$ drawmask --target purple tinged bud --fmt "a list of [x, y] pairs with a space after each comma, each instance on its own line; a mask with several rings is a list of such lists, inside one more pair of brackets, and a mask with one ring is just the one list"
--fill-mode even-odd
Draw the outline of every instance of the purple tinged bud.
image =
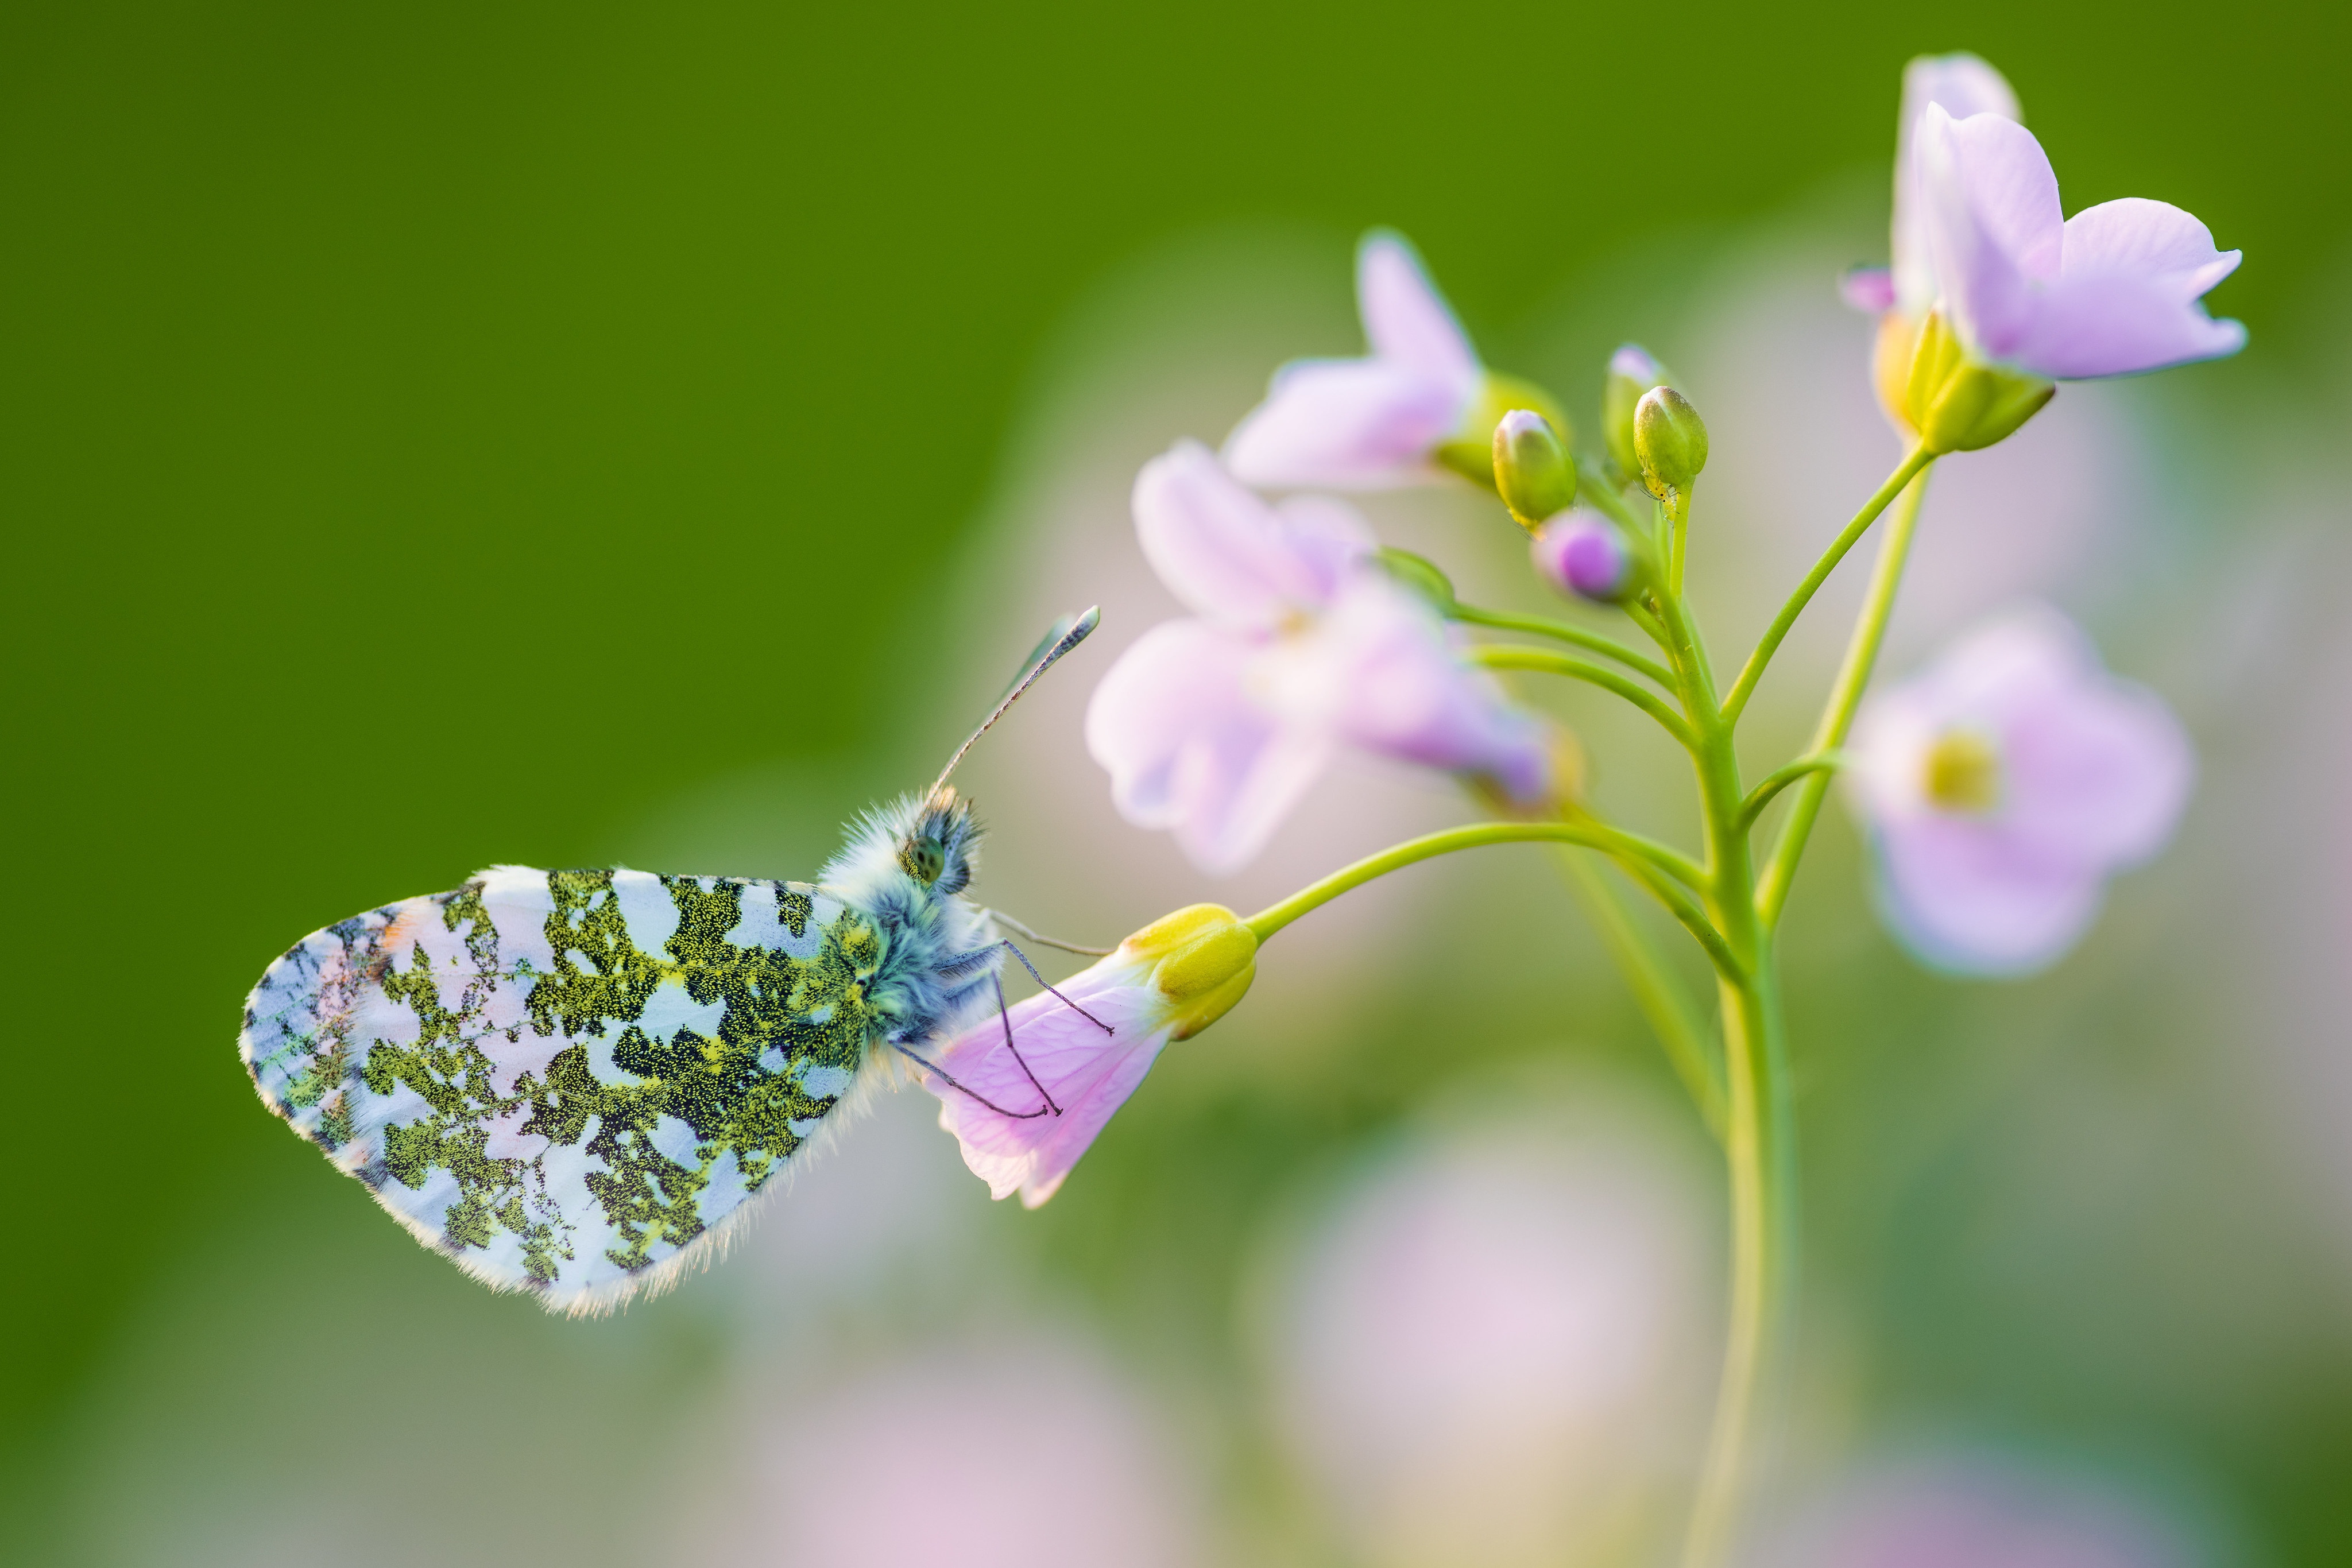
[[1505, 414], [1496, 426], [1492, 445], [1493, 474], [1498, 493], [1517, 521], [1531, 532], [1548, 518], [1568, 508], [1574, 499], [1577, 479], [1574, 463], [1560, 437], [1542, 414], [1528, 409], [1516, 409]]
[[1584, 511], [1554, 518], [1538, 532], [1530, 547], [1538, 573], [1562, 592], [1602, 603], [1621, 603], [1632, 591], [1635, 576], [1633, 555], [1621, 531], [1599, 516]]
[[1611, 460], [1628, 479], [1639, 476], [1640, 465], [1634, 440], [1634, 412], [1641, 398], [1654, 387], [1671, 383], [1672, 376], [1645, 349], [1631, 343], [1621, 346], [1611, 358], [1602, 394], [1603, 439]]
[[1643, 392], [1670, 380], [1662, 366], [1650, 352], [1638, 344], [1628, 343], [1621, 346], [1612, 355], [1610, 361], [1610, 373], [1641, 382]]

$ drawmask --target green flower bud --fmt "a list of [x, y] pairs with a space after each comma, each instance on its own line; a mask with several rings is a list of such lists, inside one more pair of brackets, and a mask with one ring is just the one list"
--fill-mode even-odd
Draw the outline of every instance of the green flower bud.
[[1981, 363], [1970, 358], [1940, 310], [1928, 315], [1913, 349], [1904, 394], [1903, 413], [1928, 451], [1937, 454], [1981, 449], [2006, 438], [2048, 402], [2057, 389], [2051, 381]]
[[1629, 479], [1641, 472], [1634, 439], [1635, 409], [1641, 398], [1653, 388], [1672, 383], [1672, 375], [1647, 350], [1635, 344], [1624, 344], [1611, 357], [1602, 395], [1603, 436], [1609, 457], [1622, 474]]
[[1504, 416], [1514, 410], [1532, 410], [1541, 414], [1553, 427], [1564, 447], [1573, 444], [1570, 423], [1551, 396], [1535, 384], [1489, 371], [1486, 377], [1481, 396], [1454, 436], [1438, 446], [1433, 455], [1440, 465], [1490, 488], [1496, 487], [1494, 432]]
[[1689, 402], [1670, 386], [1659, 386], [1643, 394], [1635, 408], [1634, 445], [1642, 480], [1653, 495], [1663, 501], [1676, 492], [1685, 497], [1707, 461], [1708, 439], [1703, 421]]
[[1516, 520], [1530, 531], [1573, 504], [1577, 482], [1574, 460], [1547, 420], [1536, 411], [1522, 409], [1507, 413], [1495, 428], [1492, 453], [1493, 472], [1499, 495]]

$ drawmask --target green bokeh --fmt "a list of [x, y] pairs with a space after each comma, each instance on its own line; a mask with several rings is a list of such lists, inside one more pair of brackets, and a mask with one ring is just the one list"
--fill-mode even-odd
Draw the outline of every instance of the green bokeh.
[[1040, 347], [1077, 298], [1122, 260], [1202, 226], [1269, 219], [1328, 228], [1332, 290], [1345, 290], [1346, 236], [1377, 221], [1412, 234], [1475, 330], [1501, 340], [1596, 257], [1763, 213], [1887, 158], [1899, 63], [1918, 50], [1973, 47], [2011, 73], [2077, 205], [2137, 193], [2179, 201], [2251, 259], [2213, 301], [2252, 326], [2255, 352], [2189, 379], [2205, 406], [2335, 373], [2332, 302], [2350, 224], [2337, 75], [2352, 26], [2344, 11], [2000, 4], [1953, 15], [1875, 6], [1600, 5], [1486, 12], [1364, 5], [639, 9], [240, 5], [16, 7], [0, 24], [0, 250], [8, 803], [20, 887], [6, 910], [13, 977], [0, 1182], [26, 1206], [1, 1302], [0, 1403], [10, 1444], [37, 1455], [142, 1283], [225, 1230], [310, 1212], [317, 1160], [257, 1114], [231, 1047], [238, 1000], [270, 953], [359, 904], [450, 884], [478, 863], [595, 862], [648, 802], [753, 763], [870, 750], [889, 739], [892, 706], [941, 660], [958, 538], [982, 499]]

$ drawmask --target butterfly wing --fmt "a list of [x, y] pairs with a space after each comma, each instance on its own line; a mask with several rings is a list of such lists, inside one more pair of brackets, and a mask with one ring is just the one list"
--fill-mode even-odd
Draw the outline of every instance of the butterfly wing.
[[773, 1179], [845, 1096], [865, 1061], [872, 1019], [863, 999], [878, 952], [872, 924], [813, 885], [784, 883], [500, 866], [453, 892], [406, 900], [311, 934], [272, 966], [249, 998], [239, 1049], [263, 1099], [422, 1239], [494, 1287], [538, 1291], [551, 1310], [603, 1311], [706, 1256], [730, 1218]]

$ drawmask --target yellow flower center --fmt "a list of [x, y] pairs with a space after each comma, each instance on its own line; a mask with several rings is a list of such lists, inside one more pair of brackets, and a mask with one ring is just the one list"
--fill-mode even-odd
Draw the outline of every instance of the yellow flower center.
[[2000, 755], [1991, 739], [1979, 732], [1957, 728], [1941, 735], [1927, 750], [1923, 766], [1923, 787], [1927, 799], [1939, 809], [1955, 813], [1981, 814], [1992, 810], [2000, 802], [2002, 780]]

